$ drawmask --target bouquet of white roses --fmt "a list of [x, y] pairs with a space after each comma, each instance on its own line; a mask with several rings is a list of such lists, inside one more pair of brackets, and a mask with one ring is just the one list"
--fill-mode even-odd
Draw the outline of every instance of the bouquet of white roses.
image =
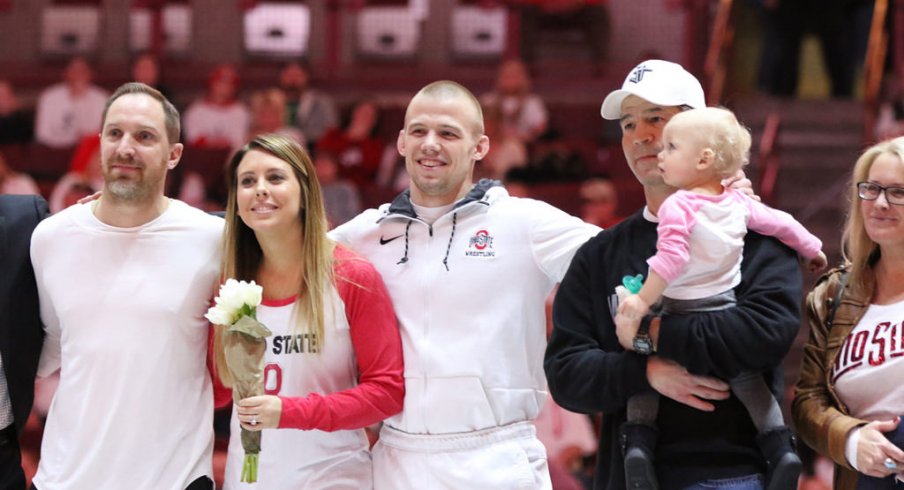
[[[205, 316], [211, 323], [226, 327], [222, 334], [226, 363], [233, 380], [233, 398], [235, 402], [248, 397], [262, 395], [264, 390], [264, 355], [266, 347], [266, 337], [272, 335], [272, 331], [256, 320], [256, 309], [262, 301], [262, 287], [254, 283], [229, 279], [221, 286], [214, 306], [210, 308]], [[261, 448], [261, 432], [241, 430], [242, 445], [245, 452], [241, 481], [251, 483], [256, 482], [259, 453]]]

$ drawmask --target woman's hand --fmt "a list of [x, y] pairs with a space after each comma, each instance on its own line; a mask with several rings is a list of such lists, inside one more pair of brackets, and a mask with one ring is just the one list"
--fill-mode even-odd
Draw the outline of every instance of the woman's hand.
[[[857, 450], [857, 466], [861, 473], [869, 476], [883, 478], [904, 470], [904, 451], [888, 441], [883, 433], [895, 430], [900, 422], [900, 416], [887, 421], [877, 421], [871, 422], [860, 429]], [[890, 460], [891, 464], [886, 465], [886, 460]]]
[[237, 417], [243, 429], [253, 431], [278, 427], [281, 415], [281, 401], [280, 397], [269, 395], [249, 397], [241, 400], [235, 405], [237, 412]]

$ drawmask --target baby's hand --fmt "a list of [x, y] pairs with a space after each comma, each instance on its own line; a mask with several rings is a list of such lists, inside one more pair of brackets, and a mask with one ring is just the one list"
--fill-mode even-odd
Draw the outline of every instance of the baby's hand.
[[617, 314], [615, 318], [616, 332], [619, 342], [626, 350], [633, 350], [633, 340], [636, 335], [639, 328], [641, 319], [649, 311], [649, 307], [638, 295], [633, 294], [623, 298], [620, 302]]
[[827, 257], [821, 250], [816, 257], [811, 258], [808, 262], [808, 269], [812, 272], [817, 272], [823, 269], [827, 266]]

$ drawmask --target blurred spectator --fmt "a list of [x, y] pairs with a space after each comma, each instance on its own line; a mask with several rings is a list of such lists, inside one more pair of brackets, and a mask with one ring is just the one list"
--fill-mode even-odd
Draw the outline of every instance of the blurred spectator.
[[251, 116], [251, 129], [249, 139], [261, 134], [274, 133], [284, 135], [294, 140], [303, 146], [306, 146], [306, 141], [302, 132], [297, 127], [285, 125], [286, 99], [284, 93], [277, 87], [264, 90], [260, 90], [253, 93], [250, 100]]
[[62, 176], [54, 187], [49, 200], [50, 212], [56, 213], [74, 204], [81, 198], [92, 194], [102, 189], [104, 183], [100, 150], [100, 139], [98, 134], [92, 134], [82, 139], [73, 154], [68, 172]]
[[541, 29], [554, 28], [576, 28], [582, 31], [591, 50], [592, 58], [598, 73], [602, 72], [603, 64], [607, 58], [607, 51], [610, 38], [611, 28], [607, 0], [517, 0], [521, 4], [520, 15], [520, 27], [521, 53], [526, 62], [531, 63], [537, 61], [538, 41], [543, 36], [540, 36]]
[[582, 202], [581, 218], [586, 222], [594, 224], [604, 229], [612, 227], [624, 218], [617, 214], [618, 208], [618, 196], [615, 186], [609, 178], [604, 176], [596, 176], [585, 180], [580, 186], [580, 195]]
[[151, 52], [142, 52], [133, 61], [131, 68], [131, 81], [140, 82], [152, 87], [156, 89], [169, 99], [172, 99], [172, 94], [168, 87], [161, 83], [161, 72], [159, 60]]
[[6, 80], [0, 79], [0, 144], [19, 143], [27, 143], [32, 141], [34, 125], [33, 115], [28, 111], [21, 108], [11, 83]]
[[882, 99], [880, 105], [876, 122], [875, 135], [879, 141], [899, 136], [904, 135], [904, 77], [898, 74], [887, 77], [884, 85]]
[[279, 77], [280, 87], [286, 95], [287, 103], [286, 121], [287, 125], [299, 128], [307, 139], [308, 147], [313, 147], [328, 129], [335, 127], [339, 124], [337, 109], [332, 99], [326, 94], [310, 86], [310, 73], [309, 68], [305, 63], [291, 62], [284, 66]]
[[363, 100], [354, 105], [350, 113], [347, 124], [343, 127], [329, 129], [317, 143], [317, 152], [324, 151], [334, 154], [339, 165], [339, 175], [354, 182], [358, 186], [363, 188], [374, 183], [377, 172], [380, 168], [386, 143], [377, 136], [380, 119], [380, 109], [373, 100]]
[[544, 103], [540, 96], [531, 92], [531, 82], [524, 63], [516, 59], [511, 59], [504, 62], [499, 66], [495, 88], [493, 92], [485, 94], [481, 97], [481, 103], [487, 111], [497, 111], [501, 116], [503, 131], [508, 135], [516, 137], [526, 144], [533, 142], [536, 138], [545, 132], [548, 126], [548, 114]]
[[[505, 175], [503, 180], [503, 184], [510, 196], [526, 198], [531, 197], [530, 180], [525, 169], [517, 167], [508, 171]], [[550, 323], [547, 328], [551, 328]]]
[[62, 82], [51, 86], [42, 91], [38, 99], [35, 126], [35, 137], [38, 142], [48, 146], [57, 148], [75, 146], [83, 137], [100, 131], [102, 113], [109, 94], [98, 86], [92, 84], [93, 70], [83, 58], [77, 57], [72, 59], [64, 70]]
[[34, 180], [27, 174], [16, 171], [9, 166], [1, 152], [0, 155], [0, 194], [40, 194], [40, 190]]
[[[585, 460], [594, 456], [597, 451], [597, 433], [589, 416], [568, 411], [556, 404], [552, 397], [548, 396], [538, 416], [534, 421], [538, 437], [546, 449], [553, 490], [578, 490], [585, 488], [584, 481], [587, 480], [586, 488], [591, 488], [593, 477], [587, 478], [585, 464]], [[546, 333], [548, 338], [553, 328], [552, 312], [554, 300], [558, 289], [557, 285], [545, 299]], [[511, 184], [516, 193], [522, 192], [517, 186], [524, 185], [521, 181], [513, 180], [506, 184], [507, 190]], [[522, 194], [516, 194], [520, 197], [529, 197], [529, 188], [525, 187]], [[510, 172], [511, 178], [517, 179], [518, 172]], [[514, 195], [510, 189], [510, 195]]]
[[407, 172], [404, 159], [398, 152], [394, 144], [387, 144], [385, 148], [377, 174], [375, 178], [375, 183], [377, 187], [384, 189], [392, 190], [399, 194], [410, 186], [410, 179]]
[[798, 487], [799, 490], [832, 490], [834, 477], [834, 465], [832, 461], [826, 457], [817, 453], [806, 444], [798, 444], [797, 450], [800, 455], [803, 465]]
[[195, 146], [213, 148], [224, 148], [239, 149], [246, 143], [250, 122], [250, 114], [245, 105], [236, 99], [239, 81], [237, 71], [230, 65], [220, 65], [210, 75], [205, 96], [191, 104], [186, 111], [183, 120], [183, 126], [186, 144]]
[[520, 139], [505, 131], [503, 127], [503, 117], [499, 107], [490, 107], [484, 112], [485, 134], [490, 138], [491, 144], [487, 154], [475, 168], [475, 172], [478, 177], [484, 177], [499, 180], [503, 180], [508, 172], [512, 169], [526, 166], [528, 162], [528, 154], [526, 146]]
[[537, 430], [537, 436], [543, 443], [546, 448], [549, 461], [571, 473], [582, 473], [584, 458], [593, 455], [597, 448], [597, 441], [590, 418], [584, 414], [579, 414], [568, 411], [557, 405], [550, 396], [547, 400], [534, 423]]
[[857, 55], [854, 51], [856, 45], [863, 44], [852, 38], [866, 34], [851, 28], [849, 19], [860, 0], [850, 0], [826, 2], [821, 0], [763, 0], [762, 4], [764, 19], [763, 49], [758, 84], [759, 89], [774, 95], [791, 97], [796, 95], [801, 46], [804, 35], [808, 32], [813, 32], [819, 37], [823, 59], [831, 84], [831, 96], [836, 97], [852, 97], [856, 67], [854, 61]]
[[339, 165], [335, 154], [328, 151], [318, 151], [314, 160], [316, 174], [320, 184], [328, 220], [331, 228], [341, 225], [362, 211], [361, 198], [358, 188], [349, 180], [339, 177]]

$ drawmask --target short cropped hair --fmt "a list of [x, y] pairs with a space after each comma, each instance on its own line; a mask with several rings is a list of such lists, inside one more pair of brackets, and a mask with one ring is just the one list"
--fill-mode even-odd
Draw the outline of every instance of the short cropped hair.
[[475, 111], [476, 119], [475, 136], [484, 135], [484, 119], [481, 104], [471, 91], [462, 85], [456, 82], [447, 80], [441, 80], [429, 84], [421, 89], [414, 97], [423, 96], [421, 95], [441, 99], [460, 97], [465, 98]]
[[159, 91], [145, 84], [137, 82], [130, 82], [122, 85], [110, 96], [105, 105], [102, 117], [102, 125], [105, 123], [107, 114], [110, 107], [117, 99], [125, 95], [136, 94], [141, 94], [146, 95], [160, 102], [164, 112], [165, 118], [165, 129], [169, 143], [174, 144], [179, 142], [181, 130], [180, 115], [178, 111], [168, 99]]

